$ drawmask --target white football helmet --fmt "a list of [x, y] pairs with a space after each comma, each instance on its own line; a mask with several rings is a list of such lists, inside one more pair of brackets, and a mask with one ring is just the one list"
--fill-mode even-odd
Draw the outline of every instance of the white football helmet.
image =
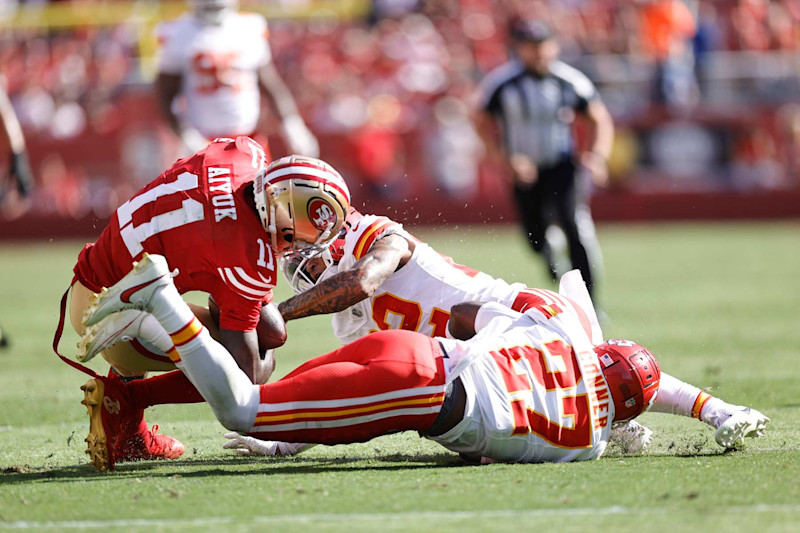
[[292, 155], [273, 161], [264, 172], [255, 178], [254, 191], [256, 207], [263, 226], [270, 235], [272, 248], [276, 255], [281, 256], [289, 252], [312, 247], [323, 248], [336, 238], [345, 223], [350, 203], [350, 193], [344, 180], [338, 172], [325, 162], [318, 159], [296, 155]]
[[315, 247], [284, 254], [279, 260], [282, 272], [295, 294], [299, 294], [312, 288], [320, 281], [327, 270], [335, 264], [327, 247], [320, 249]]
[[238, 0], [190, 0], [190, 4], [192, 8], [196, 18], [206, 24], [213, 25], [220, 25], [226, 15], [235, 11], [238, 9]]

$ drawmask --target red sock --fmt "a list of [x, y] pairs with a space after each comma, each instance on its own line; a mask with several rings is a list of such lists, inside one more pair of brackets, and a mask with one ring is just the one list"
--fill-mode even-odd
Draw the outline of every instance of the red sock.
[[155, 405], [170, 404], [197, 403], [204, 402], [204, 399], [187, 377], [179, 370], [130, 382], [126, 385], [131, 396], [131, 400], [133, 408], [142, 409]]

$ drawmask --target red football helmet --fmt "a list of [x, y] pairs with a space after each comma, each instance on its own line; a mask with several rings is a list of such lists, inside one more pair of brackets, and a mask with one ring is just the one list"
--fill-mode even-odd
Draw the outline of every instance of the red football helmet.
[[646, 410], [654, 400], [658, 391], [661, 373], [657, 360], [648, 349], [631, 341], [622, 339], [612, 339], [594, 348], [599, 359], [603, 373], [607, 381], [615, 408], [614, 422], [631, 420]]

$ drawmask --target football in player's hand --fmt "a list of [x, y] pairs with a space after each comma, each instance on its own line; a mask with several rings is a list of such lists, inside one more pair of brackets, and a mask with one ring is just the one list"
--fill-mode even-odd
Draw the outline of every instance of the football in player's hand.
[[[259, 351], [262, 353], [270, 349], [274, 349], [281, 346], [285, 343], [287, 336], [285, 323], [276, 305], [272, 303], [262, 306], [259, 322], [256, 329], [259, 343]], [[219, 325], [220, 310], [218, 305], [209, 295], [209, 310], [212, 318], [217, 325]]]
[[285, 343], [287, 338], [286, 325], [284, 320], [277, 307], [274, 303], [270, 303], [262, 307], [257, 331], [259, 342], [259, 346], [261, 350], [272, 349], [278, 348]]

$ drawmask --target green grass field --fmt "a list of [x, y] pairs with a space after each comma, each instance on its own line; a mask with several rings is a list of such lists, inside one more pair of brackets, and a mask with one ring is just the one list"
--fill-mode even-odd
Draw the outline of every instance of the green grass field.
[[[228, 530], [399, 531], [521, 530], [604, 531], [800, 531], [800, 264], [800, 223], [774, 224], [604, 226], [599, 230], [606, 261], [599, 301], [611, 320], [605, 337], [626, 336], [646, 344], [658, 355], [663, 369], [731, 402], [751, 405], [773, 418], [767, 435], [739, 451], [724, 453], [715, 445], [711, 429], [697, 421], [650, 413], [641, 418], [657, 433], [651, 454], [627, 457], [613, 451], [597, 462], [554, 465], [465, 465], [452, 453], [410, 433], [376, 439], [363, 445], [318, 447], [294, 458], [245, 458], [222, 451], [223, 430], [205, 404], [150, 408], [147, 419], [187, 444], [186, 456], [175, 462], [120, 463], [116, 472], [99, 474], [86, 462], [84, 438], [89, 424], [79, 388], [86, 378], [59, 361], [50, 349], [60, 295], [67, 286], [80, 242], [0, 245], [0, 325], [10, 333], [13, 345], [0, 356], [0, 529]], [[532, 257], [513, 228], [421, 230], [418, 235], [455, 259], [506, 279], [548, 287], [539, 258]], [[325, 317], [290, 323], [288, 344], [278, 352], [278, 376], [286, 373], [303, 360], [337, 346]], [[76, 335], [66, 335], [61, 347], [73, 354]], [[105, 373], [106, 365], [98, 361], [91, 366]], [[289, 296], [282, 285], [276, 299]]]

